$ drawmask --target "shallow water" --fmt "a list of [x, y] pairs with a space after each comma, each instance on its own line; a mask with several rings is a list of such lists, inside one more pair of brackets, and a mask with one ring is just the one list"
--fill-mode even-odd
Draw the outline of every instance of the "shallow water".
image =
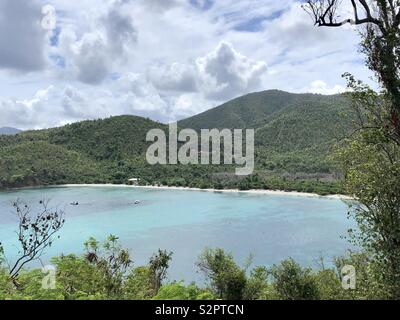
[[[29, 189], [0, 193], [0, 239], [10, 261], [16, 254], [16, 219], [12, 210], [12, 202], [19, 198], [32, 205], [42, 199], [51, 199], [50, 204], [66, 210], [66, 222], [60, 234], [61, 236], [46, 253], [43, 259], [45, 263], [53, 256], [63, 253], [82, 253], [84, 241], [93, 236], [102, 241], [108, 234], [118, 235], [122, 244], [130, 249], [136, 265], [144, 264], [158, 248], [166, 249], [174, 252], [170, 273], [170, 279], [192, 281], [202, 281], [194, 266], [198, 256], [205, 247], [220, 247], [232, 252], [239, 263], [244, 264], [251, 253], [253, 257], [253, 265], [272, 265], [290, 256], [304, 265], [315, 267], [317, 259], [323, 254], [328, 264], [334, 256], [343, 254], [350, 246], [341, 236], [346, 235], [347, 229], [354, 227], [354, 222], [347, 220], [347, 206], [343, 201], [336, 199], [301, 197], [286, 195], [266, 195], [235, 193], [219, 193], [195, 191], [140, 189], [136, 188], [111, 187], [67, 187], [63, 188], [51, 188]], [[72, 206], [68, 204], [77, 200], [80, 206]], [[135, 200], [141, 200], [140, 205], [134, 205]]]

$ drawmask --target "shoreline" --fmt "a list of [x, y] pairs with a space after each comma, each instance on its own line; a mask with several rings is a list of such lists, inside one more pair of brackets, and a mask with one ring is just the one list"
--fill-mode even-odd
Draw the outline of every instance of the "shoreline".
[[51, 188], [64, 187], [108, 187], [131, 188], [141, 189], [160, 190], [166, 190], [189, 191], [198, 191], [220, 193], [242, 193], [246, 194], [269, 195], [280, 195], [302, 197], [325, 198], [329, 199], [350, 200], [354, 200], [349, 196], [337, 194], [333, 195], [321, 195], [314, 193], [309, 193], [293, 191], [273, 190], [269, 190], [253, 189], [249, 190], [229, 189], [204, 189], [198, 188], [180, 187], [158, 186], [141, 186], [121, 184], [64, 184], [65, 185], [42, 186]]

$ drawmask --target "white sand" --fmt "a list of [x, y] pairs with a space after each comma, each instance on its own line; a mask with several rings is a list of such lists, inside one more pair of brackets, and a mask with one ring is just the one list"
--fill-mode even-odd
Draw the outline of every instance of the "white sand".
[[249, 194], [270, 195], [283, 195], [287, 196], [310, 197], [316, 197], [336, 199], [347, 200], [352, 200], [352, 198], [348, 196], [344, 195], [331, 195], [323, 196], [313, 193], [293, 192], [274, 190], [244, 190], [244, 191], [236, 189], [224, 189], [220, 190], [216, 189], [203, 189], [197, 188], [179, 187], [157, 186], [140, 186], [121, 184], [68, 184], [64, 185], [54, 186], [57, 187], [122, 187], [126, 188], [149, 189], [172, 190], [199, 191], [209, 192], [228, 193], [245, 193]]

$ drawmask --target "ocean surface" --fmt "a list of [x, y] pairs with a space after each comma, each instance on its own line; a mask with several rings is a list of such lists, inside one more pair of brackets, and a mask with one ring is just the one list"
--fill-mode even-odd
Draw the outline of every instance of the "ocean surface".
[[[54, 255], [74, 253], [79, 254], [83, 252], [85, 240], [92, 236], [103, 242], [109, 233], [118, 236], [123, 246], [130, 248], [135, 265], [145, 264], [153, 253], [160, 248], [175, 252], [169, 273], [169, 279], [201, 282], [202, 278], [195, 265], [198, 257], [204, 248], [223, 248], [233, 254], [238, 263], [244, 265], [251, 254], [253, 262], [252, 266], [263, 265], [271, 266], [290, 256], [305, 266], [317, 267], [318, 258], [323, 256], [327, 265], [331, 262], [333, 257], [343, 254], [352, 247], [340, 236], [345, 236], [349, 228], [355, 228], [354, 222], [347, 218], [347, 206], [342, 200], [325, 198], [301, 197], [289, 195], [267, 195], [240, 193], [227, 193], [175, 190], [162, 190], [116, 187], [61, 187], [28, 189], [0, 193], [0, 240], [3, 244], [7, 257], [11, 261], [15, 258], [18, 248], [16, 240], [17, 220], [11, 203], [19, 198], [30, 205], [34, 211], [41, 199], [50, 200], [50, 206], [65, 210], [66, 214], [66, 222], [60, 233], [60, 237], [46, 253], [42, 260], [46, 264]], [[69, 204], [75, 201], [79, 202], [78, 207]], [[140, 204], [134, 205], [135, 200], [141, 200]]]

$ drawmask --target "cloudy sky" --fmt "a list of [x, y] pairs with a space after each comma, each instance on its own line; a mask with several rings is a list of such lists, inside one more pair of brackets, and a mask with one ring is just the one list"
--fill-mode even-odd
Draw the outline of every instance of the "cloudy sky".
[[[270, 89], [327, 94], [333, 94], [344, 90], [345, 84], [340, 75], [347, 71], [368, 82], [371, 75], [365, 68], [362, 55], [358, 51], [358, 35], [350, 26], [334, 29], [320, 29], [313, 27], [310, 17], [300, 9], [300, 1], [288, 0], [83, 0], [76, 1], [65, 0], [0, 0], [0, 126], [10, 126], [23, 129], [52, 127], [84, 119], [102, 118], [114, 115], [129, 114], [144, 116], [163, 122], [169, 122], [196, 114], [246, 93]], [[55, 7], [57, 16], [55, 28], [48, 30], [42, 9], [47, 3]]]

